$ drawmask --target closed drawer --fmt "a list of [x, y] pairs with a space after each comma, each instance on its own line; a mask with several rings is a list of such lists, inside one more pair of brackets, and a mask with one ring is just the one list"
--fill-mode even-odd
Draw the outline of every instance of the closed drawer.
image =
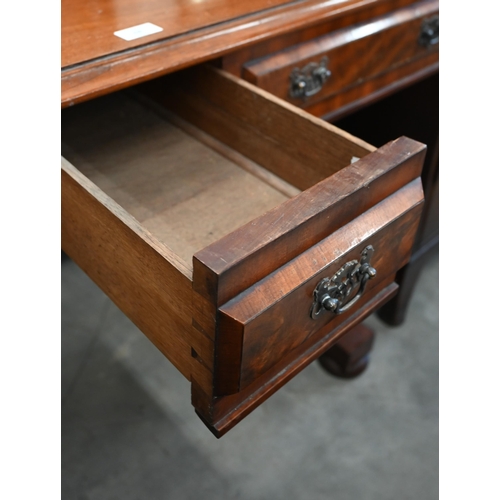
[[420, 2], [369, 21], [342, 29], [245, 64], [242, 73], [245, 79], [266, 90], [301, 107], [308, 107], [326, 98], [345, 92], [345, 99], [336, 98], [336, 106], [345, 105], [350, 100], [360, 98], [359, 92], [354, 92], [352, 88], [373, 80], [374, 84], [373, 92], [382, 86], [390, 85], [392, 81], [386, 74], [406, 66], [409, 70], [400, 69], [393, 79], [395, 81], [408, 77], [407, 73], [423, 71], [426, 66], [431, 66], [437, 64], [438, 42], [438, 1], [431, 0]]
[[222, 435], [352, 327], [395, 293], [394, 273], [407, 262], [424, 201], [419, 178], [426, 146], [403, 137], [378, 149], [240, 79], [209, 67], [198, 67], [144, 84], [131, 92], [113, 94], [63, 111], [62, 212], [62, 248], [70, 255], [191, 382], [193, 407], [217, 437]]

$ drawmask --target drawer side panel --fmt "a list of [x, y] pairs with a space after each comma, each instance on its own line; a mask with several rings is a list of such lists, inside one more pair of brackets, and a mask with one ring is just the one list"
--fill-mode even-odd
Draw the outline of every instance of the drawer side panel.
[[191, 325], [191, 303], [192, 281], [170, 263], [160, 252], [169, 252], [142, 229], [127, 213], [116, 213], [120, 208], [101, 191], [84, 177], [70, 164], [63, 159], [62, 164], [62, 248], [137, 326], [176, 367], [187, 379], [191, 379], [193, 372], [197, 373], [198, 383], [206, 387], [211, 381], [211, 372], [192, 357], [192, 347], [201, 357], [211, 359], [213, 355], [213, 342], [195, 331]]

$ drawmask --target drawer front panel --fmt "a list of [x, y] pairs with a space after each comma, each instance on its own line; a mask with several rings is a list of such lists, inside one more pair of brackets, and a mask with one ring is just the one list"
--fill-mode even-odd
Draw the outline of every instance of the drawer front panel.
[[195, 254], [193, 261], [193, 286], [196, 293], [221, 306], [236, 296], [356, 218], [413, 180], [419, 177], [426, 151], [423, 144], [401, 137], [361, 159], [249, 223]]
[[[408, 261], [413, 241], [420, 217], [423, 201], [420, 179], [412, 182], [339, 230], [220, 308], [220, 343], [226, 335], [234, 346], [236, 338], [242, 350], [232, 359], [240, 359], [240, 371], [234, 375], [233, 389], [242, 390], [262, 375], [290, 352], [297, 349], [305, 340], [327, 325], [333, 330], [380, 290], [380, 286]], [[348, 307], [360, 288], [360, 283], [355, 283], [354, 289], [344, 301], [347, 311], [336, 315], [323, 309], [314, 319], [312, 311], [315, 290], [323, 278], [331, 278], [346, 262], [359, 261], [363, 250], [370, 245], [375, 249], [368, 265], [376, 270], [376, 275], [367, 282], [354, 307]], [[225, 390], [232, 390], [225, 372]]]
[[398, 289], [398, 285], [392, 281], [388, 286], [380, 286], [380, 291], [373, 296], [363, 307], [358, 308], [334, 330], [330, 330], [328, 325], [305, 341], [300, 347], [300, 353], [292, 351], [269, 370], [246, 388], [235, 394], [219, 398], [220, 403], [216, 406], [212, 421], [211, 428], [215, 435], [219, 437], [227, 432], [308, 365], [333, 346], [336, 341], [380, 307], [388, 300], [394, 296]]
[[430, 0], [405, 8], [388, 15], [342, 30], [290, 48], [265, 58], [247, 63], [243, 70], [244, 78], [262, 88], [299, 106], [306, 106], [342, 91], [354, 85], [358, 85], [383, 73], [438, 50], [438, 36], [429, 36], [429, 30], [423, 32], [430, 21], [438, 14], [438, 1]]

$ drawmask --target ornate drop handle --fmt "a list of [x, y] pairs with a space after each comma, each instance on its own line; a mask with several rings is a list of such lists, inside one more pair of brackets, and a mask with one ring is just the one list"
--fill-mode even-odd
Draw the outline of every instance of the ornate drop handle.
[[331, 76], [331, 72], [327, 67], [329, 61], [325, 55], [319, 63], [311, 62], [301, 69], [297, 68], [294, 68], [290, 76], [290, 84], [289, 93], [292, 98], [307, 98], [319, 92], [322, 88], [324, 84]]
[[[343, 313], [353, 306], [360, 298], [364, 292], [368, 281], [376, 276], [376, 269], [370, 266], [370, 261], [375, 249], [370, 244], [362, 252], [360, 262], [354, 260], [347, 263], [330, 278], [324, 278], [319, 282], [314, 291], [314, 299], [311, 310], [311, 315], [312, 319], [317, 319], [323, 311], [329, 311], [336, 315]], [[355, 296], [349, 300], [352, 293], [358, 286], [359, 283], [359, 287]]]

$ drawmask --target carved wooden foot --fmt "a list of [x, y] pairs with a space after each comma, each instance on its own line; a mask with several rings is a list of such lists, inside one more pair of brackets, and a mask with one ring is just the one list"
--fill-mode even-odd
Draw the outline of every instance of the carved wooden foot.
[[342, 378], [353, 378], [361, 374], [367, 368], [369, 361], [369, 357], [374, 341], [374, 331], [362, 324], [359, 324], [343, 337], [330, 349], [321, 356], [318, 360], [324, 369], [335, 376]]

